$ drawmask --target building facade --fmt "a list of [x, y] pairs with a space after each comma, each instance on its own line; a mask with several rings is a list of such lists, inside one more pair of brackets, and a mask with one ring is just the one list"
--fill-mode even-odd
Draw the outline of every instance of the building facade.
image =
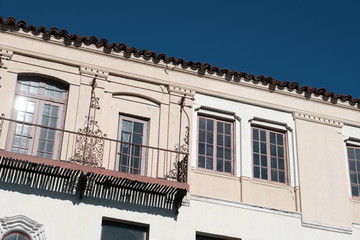
[[0, 240], [19, 239], [75, 239], [108, 240], [119, 239], [192, 240], [319, 239], [351, 240], [360, 238], [360, 99], [288, 82], [282, 82], [261, 76], [255, 76], [174, 58], [97, 39], [70, 35], [66, 31], [32, 26], [12, 18], [4, 19], [0, 17], [0, 93], [3, 97], [0, 106], [0, 201]]

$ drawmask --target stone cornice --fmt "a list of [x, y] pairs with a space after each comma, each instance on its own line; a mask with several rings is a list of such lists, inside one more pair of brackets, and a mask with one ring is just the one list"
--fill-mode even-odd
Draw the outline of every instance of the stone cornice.
[[293, 115], [294, 119], [298, 119], [311, 122], [318, 123], [335, 127], [343, 128], [343, 123], [338, 121], [322, 117], [312, 115], [304, 113], [295, 112]]

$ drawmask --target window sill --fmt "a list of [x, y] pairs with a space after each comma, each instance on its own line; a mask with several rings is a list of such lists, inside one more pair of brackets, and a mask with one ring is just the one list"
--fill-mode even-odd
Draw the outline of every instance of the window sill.
[[352, 197], [351, 196], [350, 201], [355, 203], [360, 204], [360, 197]]
[[217, 172], [203, 169], [193, 168], [192, 167], [192, 172], [199, 174], [211, 176], [218, 177], [220, 177], [235, 180], [239, 180], [239, 177], [236, 176], [232, 174], [226, 173]]
[[255, 184], [264, 185], [278, 188], [287, 189], [294, 189], [294, 187], [290, 186], [291, 185], [275, 182], [273, 182], [265, 180], [251, 178], [250, 181], [251, 182]]

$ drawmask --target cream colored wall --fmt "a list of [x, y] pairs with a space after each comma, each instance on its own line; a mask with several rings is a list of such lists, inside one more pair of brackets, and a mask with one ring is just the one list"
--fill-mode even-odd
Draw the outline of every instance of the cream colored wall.
[[347, 166], [341, 128], [337, 126], [326, 125], [321, 123], [312, 122], [301, 119], [296, 119], [298, 151], [299, 169], [301, 192], [301, 201], [303, 216], [303, 221], [312, 223], [325, 224], [332, 226], [338, 226], [346, 228], [351, 228], [352, 220], [348, 188], [349, 184]]
[[[93, 46], [64, 46], [62, 40], [53, 39], [46, 41], [29, 33], [20, 32], [0, 32], [0, 49], [12, 50], [13, 54], [4, 55], [8, 60], [4, 60], [4, 68], [0, 68], [1, 84], [0, 93], [3, 97], [0, 112], [10, 117], [17, 75], [24, 72], [48, 75], [64, 80], [70, 84], [65, 124], [65, 129], [75, 131], [84, 125], [85, 117], [88, 113], [92, 79], [98, 74], [96, 93], [100, 100], [101, 110], [96, 114], [101, 130], [110, 138], [117, 139], [119, 114], [128, 114], [150, 118], [149, 146], [174, 149], [179, 140], [179, 102], [182, 95], [187, 94], [186, 105], [191, 107], [193, 103], [191, 98], [196, 91], [194, 109], [184, 108], [190, 118], [189, 124], [184, 113], [182, 129], [188, 124], [190, 129], [190, 194], [256, 205], [288, 211], [302, 211], [304, 221], [321, 224], [349, 228], [352, 222], [360, 223], [359, 208], [359, 201], [350, 199], [345, 147], [341, 133], [341, 124], [348, 124], [359, 130], [360, 108], [339, 101], [337, 105], [316, 96], [306, 99], [302, 93], [281, 89], [272, 90], [260, 83], [248, 82], [242, 79], [238, 82], [226, 81], [224, 77], [208, 74], [203, 76], [192, 70], [161, 62], [155, 63], [136, 57], [125, 58], [122, 52], [107, 54]], [[235, 140], [237, 144], [234, 175], [215, 174], [197, 169], [196, 165], [197, 109], [202, 106], [210, 107], [231, 112], [238, 134]], [[252, 179], [250, 132], [251, 121], [254, 117], [271, 120], [288, 126], [289, 152], [289, 185], [285, 186], [263, 182]], [[147, 174], [154, 177], [162, 177], [173, 168], [173, 160], [165, 163], [149, 161]], [[340, 121], [340, 128], [292, 118], [296, 111], [315, 117]], [[103, 167], [115, 169], [116, 146], [112, 146], [111, 150], [106, 150]], [[0, 142], [0, 149], [5, 147], [6, 124]], [[64, 151], [63, 155], [67, 160], [70, 153]], [[180, 138], [183, 145], [184, 129]], [[63, 139], [72, 143], [75, 139]], [[82, 70], [85, 66], [88, 70]]]

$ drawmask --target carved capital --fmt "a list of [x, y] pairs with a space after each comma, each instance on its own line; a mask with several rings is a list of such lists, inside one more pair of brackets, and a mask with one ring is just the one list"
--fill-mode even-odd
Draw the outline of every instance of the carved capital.
[[295, 119], [301, 119], [301, 120], [313, 122], [322, 124], [331, 126], [336, 127], [342, 128], [343, 127], [343, 123], [338, 121], [322, 117], [312, 115], [304, 113], [300, 113], [297, 112], [293, 113], [294, 120]]
[[80, 66], [79, 70], [81, 75], [87, 75], [87, 76], [100, 78], [107, 79], [109, 74], [108, 72], [101, 70], [90, 67]]

